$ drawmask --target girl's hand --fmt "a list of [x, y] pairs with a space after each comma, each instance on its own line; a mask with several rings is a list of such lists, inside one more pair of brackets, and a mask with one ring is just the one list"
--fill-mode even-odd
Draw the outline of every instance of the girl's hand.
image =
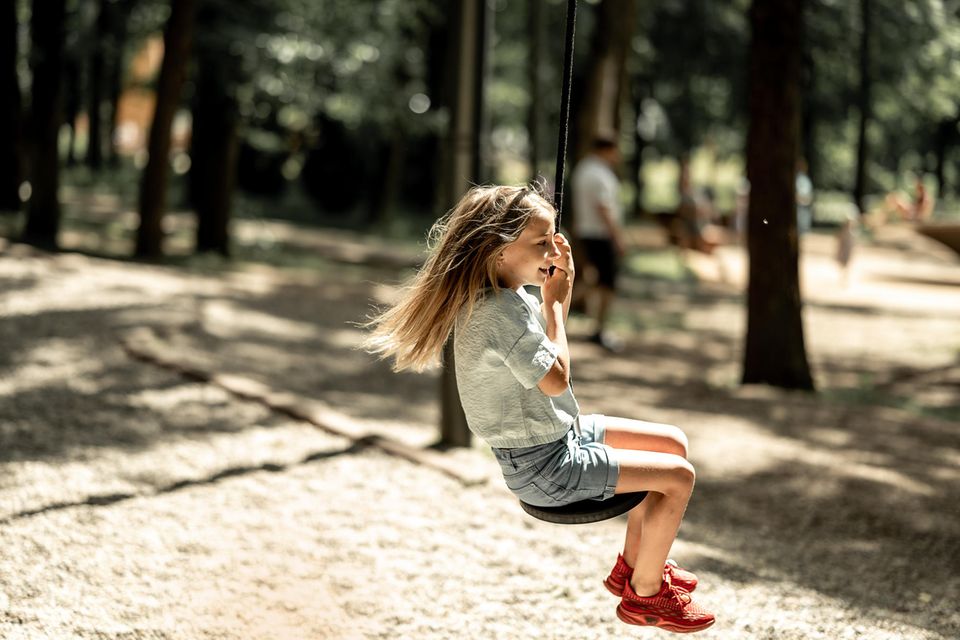
[[545, 306], [556, 302], [565, 304], [569, 297], [575, 273], [575, 268], [569, 243], [562, 234], [558, 233], [555, 236], [555, 242], [560, 255], [553, 262], [553, 268], [542, 288], [541, 292]]
[[561, 255], [553, 261], [553, 266], [557, 268], [553, 271], [562, 270], [566, 272], [570, 281], [574, 280], [575, 272], [575, 267], [572, 255], [571, 247], [567, 239], [560, 233], [556, 233], [554, 237], [555, 244]]

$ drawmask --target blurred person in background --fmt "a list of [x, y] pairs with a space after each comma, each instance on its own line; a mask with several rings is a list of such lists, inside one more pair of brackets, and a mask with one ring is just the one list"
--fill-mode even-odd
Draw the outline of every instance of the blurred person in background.
[[597, 137], [592, 144], [590, 153], [577, 163], [571, 177], [574, 215], [574, 232], [580, 242], [594, 277], [587, 278], [593, 285], [588, 300], [588, 309], [595, 322], [591, 341], [614, 353], [622, 349], [622, 342], [610, 334], [606, 325], [615, 294], [620, 263], [626, 252], [625, 234], [623, 227], [623, 210], [620, 200], [620, 183], [616, 171], [622, 158], [616, 142], [606, 137]]

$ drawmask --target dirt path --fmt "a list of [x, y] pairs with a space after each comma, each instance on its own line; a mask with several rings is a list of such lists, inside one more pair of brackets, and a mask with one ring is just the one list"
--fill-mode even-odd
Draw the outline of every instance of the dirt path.
[[[370, 302], [390, 299], [397, 268], [348, 266], [332, 262], [312, 273], [254, 266], [212, 272], [114, 261], [77, 254], [42, 255], [13, 246], [0, 253], [0, 549], [0, 638], [582, 638], [655, 636], [658, 632], [626, 628], [614, 616], [615, 601], [599, 584], [621, 547], [622, 520], [575, 528], [544, 524], [526, 517], [496, 477], [493, 462], [481, 447], [453, 454], [490, 472], [490, 484], [467, 488], [440, 473], [338, 438], [212, 388], [126, 357], [116, 337], [130, 328], [151, 327], [177, 357], [307, 395], [350, 414], [364, 428], [423, 446], [434, 440], [436, 375], [397, 375], [355, 350]], [[699, 483], [673, 556], [702, 576], [701, 601], [718, 612], [718, 624], [699, 638], [861, 638], [952, 639], [960, 636], [960, 470], [958, 351], [960, 347], [960, 262], [895, 228], [861, 251], [852, 285], [842, 289], [831, 266], [829, 237], [807, 236], [804, 266], [808, 347], [822, 393], [815, 397], [736, 385], [743, 314], [736, 278], [743, 259], [732, 249], [710, 264], [696, 264], [700, 285], [632, 276], [618, 314], [621, 327], [634, 329], [625, 354], [613, 359], [584, 342], [574, 343], [578, 397], [585, 410], [679, 423], [691, 436]]]

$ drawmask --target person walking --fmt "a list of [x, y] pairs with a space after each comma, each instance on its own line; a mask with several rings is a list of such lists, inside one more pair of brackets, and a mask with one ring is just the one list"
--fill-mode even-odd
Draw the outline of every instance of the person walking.
[[608, 332], [607, 325], [610, 309], [614, 300], [620, 263], [626, 252], [625, 235], [623, 229], [623, 209], [620, 202], [620, 184], [616, 171], [621, 159], [617, 145], [611, 138], [599, 137], [592, 142], [591, 152], [576, 165], [571, 178], [573, 199], [574, 233], [580, 241], [587, 261], [596, 273], [595, 283], [588, 299], [588, 307], [595, 322], [595, 330], [590, 339], [610, 351], [622, 350], [622, 343]]

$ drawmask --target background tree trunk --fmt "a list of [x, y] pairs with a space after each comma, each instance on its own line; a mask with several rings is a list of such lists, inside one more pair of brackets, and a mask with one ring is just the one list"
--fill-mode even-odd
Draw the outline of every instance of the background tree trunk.
[[56, 249], [60, 220], [60, 210], [58, 198], [59, 174], [58, 135], [62, 119], [62, 94], [63, 50], [65, 35], [65, 0], [35, 0], [31, 19], [33, 87], [31, 105], [32, 150], [29, 178], [33, 187], [22, 241], [49, 249]]
[[[448, 196], [448, 206], [452, 206], [478, 177], [481, 161], [479, 152], [481, 129], [477, 124], [485, 120], [480, 112], [484, 108], [483, 91], [483, 60], [486, 56], [487, 44], [484, 14], [488, 11], [486, 0], [460, 0], [456, 19], [451, 23], [457, 31], [458, 37], [451, 38], [450, 77], [454, 81], [449, 85], [452, 92], [449, 102], [451, 114], [447, 143], [445, 182]], [[444, 446], [470, 446], [471, 436], [460, 401], [455, 374], [453, 335], [444, 347], [441, 380], [441, 411], [440, 444]]]
[[158, 257], [162, 255], [162, 217], [166, 207], [166, 195], [169, 173], [169, 154], [171, 142], [171, 127], [179, 102], [186, 72], [193, 33], [196, 5], [195, 0], [172, 0], [171, 13], [164, 33], [164, 56], [157, 85], [156, 106], [148, 143], [149, 159], [143, 174], [140, 191], [140, 224], [137, 232], [136, 255], [140, 257]]
[[540, 169], [541, 157], [540, 153], [541, 125], [544, 114], [541, 99], [541, 88], [542, 66], [545, 24], [543, 16], [543, 0], [529, 0], [527, 7], [529, 45], [528, 72], [528, 78], [530, 93], [530, 102], [527, 120], [527, 124], [529, 143], [529, 157], [531, 179], [535, 179]]
[[634, 149], [632, 160], [629, 165], [630, 181], [633, 185], [634, 195], [632, 214], [634, 218], [639, 218], [643, 211], [643, 198], [644, 186], [642, 170], [643, 164], [643, 155], [647, 142], [636, 122], [643, 110], [643, 103], [652, 93], [649, 80], [645, 75], [637, 73], [632, 79], [629, 87], [633, 111], [634, 125], [631, 127], [633, 131]]
[[578, 111], [575, 142], [572, 146], [574, 153], [571, 159], [575, 161], [587, 153], [594, 138], [598, 135], [610, 136], [615, 139], [621, 130], [620, 107], [626, 76], [626, 57], [629, 50], [636, 22], [636, 0], [603, 0], [597, 8], [595, 29], [592, 35], [589, 61], [586, 66], [584, 90]]
[[[818, 184], [819, 176], [819, 168], [817, 142], [817, 115], [812, 97], [816, 80], [815, 76], [816, 70], [813, 57], [805, 46], [802, 59], [801, 68], [801, 154], [807, 165], [807, 175], [814, 185]], [[811, 213], [812, 219], [816, 217], [815, 207], [816, 189], [813, 193], [814, 200], [811, 204]]]
[[958, 125], [960, 125], [960, 116], [944, 120], [937, 124], [935, 133], [934, 146], [935, 161], [934, 172], [937, 183], [937, 197], [942, 200], [947, 194], [949, 190], [945, 171], [949, 152], [956, 144], [958, 140]]
[[119, 155], [116, 143], [117, 118], [119, 102], [123, 87], [123, 75], [125, 68], [125, 51], [129, 29], [128, 24], [133, 7], [136, 0], [119, 0], [106, 6], [109, 10], [110, 52], [108, 59], [108, 66], [107, 79], [110, 105], [108, 135], [108, 157], [110, 165], [116, 167], [119, 163]]
[[802, 0], [754, 0], [750, 10], [752, 37], [750, 55], [749, 126], [747, 140], [747, 173], [751, 186], [748, 223], [749, 275], [748, 298], [748, 318], [743, 377], [743, 383], [763, 383], [786, 388], [813, 389], [804, 343], [799, 283], [797, 227], [795, 209], [795, 166], [798, 150]]
[[865, 212], [865, 196], [868, 186], [867, 166], [869, 159], [869, 151], [867, 134], [870, 121], [872, 117], [872, 80], [870, 70], [870, 51], [871, 17], [871, 0], [860, 0], [861, 28], [859, 59], [859, 66], [860, 82], [858, 94], [858, 105], [860, 113], [855, 181], [853, 198], [861, 214]]
[[224, 76], [222, 67], [230, 61], [216, 60], [211, 53], [198, 56], [198, 67], [192, 136], [193, 160], [191, 171], [192, 196], [197, 218], [196, 252], [210, 251], [229, 257], [229, 226], [237, 166], [239, 113], [231, 84]]
[[23, 121], [21, 110], [21, 95], [17, 73], [17, 29], [16, 2], [4, 2], [0, 10], [0, 95], [5, 96], [0, 102], [0, 211], [16, 211], [20, 209], [19, 186], [22, 179], [20, 127]]
[[81, 82], [82, 72], [77, 56], [67, 51], [64, 60], [64, 81], [63, 85], [64, 99], [64, 123], [69, 127], [69, 136], [65, 161], [66, 166], [71, 167], [76, 165], [77, 161], [76, 147], [77, 141], [77, 122], [81, 109]]
[[108, 0], [100, 0], [97, 9], [97, 16], [94, 27], [88, 79], [88, 104], [87, 108], [89, 125], [88, 146], [86, 160], [88, 166], [95, 171], [101, 169], [103, 160], [102, 143], [102, 107], [104, 100], [104, 61], [106, 44], [105, 40], [108, 36], [109, 16], [110, 9]]

